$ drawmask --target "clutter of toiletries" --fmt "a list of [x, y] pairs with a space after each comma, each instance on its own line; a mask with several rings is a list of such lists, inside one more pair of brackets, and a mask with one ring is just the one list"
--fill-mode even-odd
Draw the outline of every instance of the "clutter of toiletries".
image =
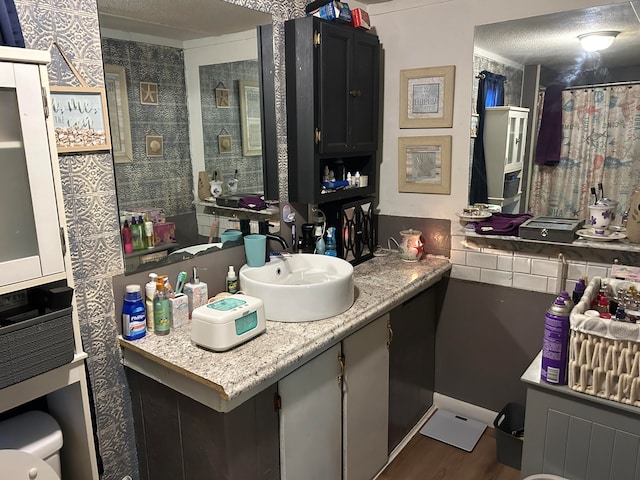
[[322, 188], [321, 193], [324, 194], [339, 190], [354, 188], [363, 188], [368, 186], [368, 175], [361, 175], [360, 171], [355, 171], [355, 173], [348, 171], [341, 165], [337, 168], [337, 172], [329, 168], [329, 166], [325, 166], [322, 177]]
[[122, 314], [122, 336], [128, 340], [137, 340], [149, 335], [167, 336], [173, 329], [191, 325], [191, 340], [196, 344], [214, 351], [225, 351], [258, 335], [267, 329], [262, 300], [241, 294], [238, 290], [238, 278], [233, 266], [229, 266], [226, 278], [226, 291], [210, 297], [207, 284], [198, 279], [197, 269], [194, 267], [189, 279], [187, 272], [180, 272], [173, 285], [167, 275], [149, 273], [149, 280], [144, 286], [144, 298], [141, 285], [131, 284], [126, 286]]
[[175, 233], [175, 224], [172, 222], [167, 222], [165, 215], [162, 209], [154, 207], [137, 207], [135, 208], [123, 210], [121, 217], [121, 231], [125, 254], [153, 249], [155, 247], [176, 242]]

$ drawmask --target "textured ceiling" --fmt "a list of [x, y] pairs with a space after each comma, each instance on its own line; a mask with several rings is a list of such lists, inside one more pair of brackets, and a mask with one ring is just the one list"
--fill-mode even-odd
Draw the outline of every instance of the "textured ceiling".
[[[496, 54], [520, 64], [538, 64], [559, 70], [571, 69], [588, 61], [597, 61], [599, 67], [609, 68], [623, 66], [640, 65], [640, 0], [627, 2], [566, 12], [480, 26], [475, 29], [475, 46]], [[588, 54], [583, 51], [577, 38], [581, 34], [604, 30], [613, 30], [621, 32], [610, 48], [604, 51]]]
[[271, 23], [271, 15], [215, 0], [98, 0], [98, 8], [100, 27], [132, 33], [151, 35], [182, 41], [246, 31], [260, 25]]

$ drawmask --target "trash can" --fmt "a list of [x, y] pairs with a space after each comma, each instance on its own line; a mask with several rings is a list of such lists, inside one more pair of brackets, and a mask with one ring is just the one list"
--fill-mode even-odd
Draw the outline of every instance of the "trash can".
[[521, 466], [525, 413], [525, 407], [519, 403], [511, 402], [504, 407], [495, 418], [494, 423], [496, 442], [497, 458], [498, 462], [519, 470]]

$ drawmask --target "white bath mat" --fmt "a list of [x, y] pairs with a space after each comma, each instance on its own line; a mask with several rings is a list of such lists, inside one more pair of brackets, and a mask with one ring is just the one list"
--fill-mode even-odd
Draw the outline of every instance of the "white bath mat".
[[487, 426], [484, 424], [444, 410], [438, 409], [429, 419], [425, 425], [421, 428], [420, 433], [426, 436], [448, 444], [471, 453]]

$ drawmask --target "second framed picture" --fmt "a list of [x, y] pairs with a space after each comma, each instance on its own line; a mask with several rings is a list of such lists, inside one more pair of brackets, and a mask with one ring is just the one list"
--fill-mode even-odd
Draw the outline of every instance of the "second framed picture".
[[401, 70], [400, 75], [400, 115], [399, 122], [400, 128], [432, 128], [453, 127], [453, 108], [455, 65], [447, 66]]
[[398, 142], [398, 192], [445, 194], [450, 194], [451, 186], [451, 154], [452, 136], [421, 136], [419, 137], [399, 137]]

